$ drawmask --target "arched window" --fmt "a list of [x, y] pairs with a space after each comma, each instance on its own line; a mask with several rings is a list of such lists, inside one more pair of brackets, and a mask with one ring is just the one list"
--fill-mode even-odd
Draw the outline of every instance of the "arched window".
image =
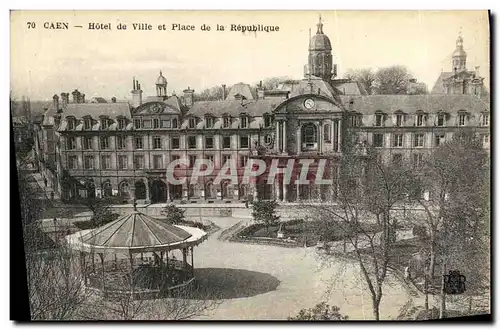
[[302, 142], [305, 143], [316, 143], [317, 141], [317, 129], [316, 125], [312, 124], [307, 124], [303, 126], [302, 131]]
[[324, 137], [324, 141], [327, 142], [331, 142], [331, 125], [329, 124], [325, 124], [323, 128]]

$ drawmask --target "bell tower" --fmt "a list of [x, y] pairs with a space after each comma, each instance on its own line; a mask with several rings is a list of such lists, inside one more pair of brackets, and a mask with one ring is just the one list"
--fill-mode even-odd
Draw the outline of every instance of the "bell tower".
[[322, 79], [328, 81], [336, 77], [336, 65], [333, 65], [332, 49], [330, 39], [324, 33], [322, 20], [320, 14], [317, 26], [317, 32], [309, 41], [308, 74]]
[[465, 71], [466, 69], [466, 63], [467, 55], [463, 47], [463, 40], [461, 30], [456, 40], [456, 48], [452, 56], [452, 72], [456, 73], [457, 72]]

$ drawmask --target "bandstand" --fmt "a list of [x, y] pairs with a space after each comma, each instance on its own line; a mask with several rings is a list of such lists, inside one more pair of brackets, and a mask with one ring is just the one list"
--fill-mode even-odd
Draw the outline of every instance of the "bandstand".
[[102, 295], [109, 296], [120, 294], [130, 294], [135, 297], [145, 297], [160, 293], [167, 294], [173, 290], [187, 286], [194, 281], [194, 248], [207, 238], [207, 233], [198, 228], [170, 224], [163, 220], [154, 218], [134, 210], [134, 211], [98, 228], [81, 231], [66, 237], [71, 248], [80, 252], [80, 264], [82, 279], [86, 288]]

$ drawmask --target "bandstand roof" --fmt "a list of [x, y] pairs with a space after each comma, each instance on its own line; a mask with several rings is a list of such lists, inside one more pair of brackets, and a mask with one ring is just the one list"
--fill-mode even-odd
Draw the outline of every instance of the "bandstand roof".
[[199, 244], [206, 238], [206, 234], [203, 230], [193, 227], [171, 225], [165, 221], [157, 219], [136, 211], [123, 216], [114, 221], [97, 228], [78, 232], [72, 235], [67, 236], [67, 240], [73, 248], [81, 251], [101, 253], [108, 252], [135, 253], [179, 249]]

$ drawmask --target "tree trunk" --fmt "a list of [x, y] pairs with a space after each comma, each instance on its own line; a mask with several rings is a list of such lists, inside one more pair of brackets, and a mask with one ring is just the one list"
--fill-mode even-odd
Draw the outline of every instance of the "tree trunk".
[[424, 276], [424, 291], [425, 297], [424, 306], [425, 310], [428, 310], [429, 308], [429, 288], [428, 290], [429, 284], [429, 280], [428, 271], [427, 267], [425, 267]]
[[442, 279], [441, 292], [441, 296], [440, 317], [441, 319], [446, 317], [446, 300], [445, 283], [445, 279], [444, 275], [445, 275], [446, 264], [446, 260], [443, 260], [442, 269], [442, 275], [443, 275]]
[[380, 319], [380, 314], [379, 310], [380, 304], [380, 299], [376, 298], [372, 300], [372, 307], [373, 315], [376, 321], [379, 321]]

